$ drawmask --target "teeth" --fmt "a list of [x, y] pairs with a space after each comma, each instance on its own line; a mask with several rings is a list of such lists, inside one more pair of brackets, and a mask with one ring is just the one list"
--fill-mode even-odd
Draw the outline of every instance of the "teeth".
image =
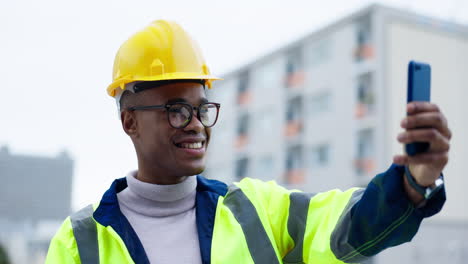
[[197, 142], [193, 143], [182, 143], [181, 146], [183, 148], [194, 149], [198, 149], [202, 148], [202, 142]]

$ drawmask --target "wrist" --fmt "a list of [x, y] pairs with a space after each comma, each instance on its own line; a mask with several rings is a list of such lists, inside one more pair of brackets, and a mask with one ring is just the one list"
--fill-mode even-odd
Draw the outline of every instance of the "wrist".
[[[429, 199], [436, 193], [441, 189], [443, 188], [443, 179], [442, 175], [438, 176], [440, 177], [435, 180], [435, 182], [429, 183], [424, 184], [426, 185], [422, 185], [416, 181], [416, 180], [411, 173], [408, 167], [409, 166], [405, 166], [405, 186], [410, 187], [411, 190], [407, 190], [407, 193], [410, 194], [415, 192], [419, 194], [420, 195], [419, 197], [424, 197], [422, 198], [426, 200]], [[418, 197], [416, 194], [415, 197]]]
[[419, 186], [421, 186], [425, 188], [435, 185], [435, 182], [440, 175], [441, 174], [433, 173], [425, 169], [423, 169], [419, 166], [414, 166], [409, 165], [405, 166], [405, 173], [410, 176], [413, 181], [414, 182]]
[[425, 200], [424, 196], [415, 190], [408, 181], [408, 179], [405, 171], [405, 175], [403, 177], [404, 189], [408, 199], [417, 207], [422, 204]]

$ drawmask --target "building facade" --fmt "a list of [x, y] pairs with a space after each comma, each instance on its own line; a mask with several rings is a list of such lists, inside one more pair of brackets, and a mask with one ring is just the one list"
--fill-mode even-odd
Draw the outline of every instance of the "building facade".
[[55, 157], [42, 157], [11, 154], [7, 147], [0, 147], [0, 174], [2, 182], [0, 186], [0, 243], [5, 247], [12, 262], [20, 264], [43, 263], [51, 239], [61, 223], [71, 212], [71, 199], [73, 168], [73, 161], [66, 152], [61, 153]]
[[213, 130], [206, 176], [228, 182], [237, 181], [245, 177], [275, 180], [282, 185], [310, 192], [326, 191], [334, 188], [345, 189], [355, 186], [366, 186], [373, 176], [389, 167], [393, 155], [401, 153], [403, 148], [395, 139], [400, 130], [400, 120], [405, 116], [407, 65], [411, 59], [430, 63], [432, 67], [432, 100], [441, 106], [447, 116], [455, 136], [452, 141], [451, 159], [446, 171], [448, 200], [442, 213], [424, 222], [419, 233], [413, 242], [387, 251], [370, 261], [374, 263], [465, 263], [468, 259], [468, 228], [467, 197], [463, 195], [464, 187], [468, 185], [468, 178], [464, 176], [463, 163], [468, 161], [468, 142], [464, 142], [461, 135], [468, 133], [464, 117], [468, 113], [462, 101], [468, 93], [464, 88], [468, 80], [468, 27], [378, 5], [373, 5], [326, 27], [223, 76], [225, 80], [215, 84], [215, 88], [209, 92], [210, 99], [221, 103], [221, 114], [217, 125]]

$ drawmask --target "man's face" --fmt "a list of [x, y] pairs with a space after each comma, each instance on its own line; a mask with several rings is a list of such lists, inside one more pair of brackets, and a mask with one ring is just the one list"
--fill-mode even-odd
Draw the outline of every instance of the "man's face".
[[[166, 109], [155, 109], [153, 110], [137, 111], [133, 112], [136, 124], [135, 128], [136, 132], [132, 137], [138, 155], [139, 165], [151, 170], [154, 175], [162, 179], [154, 179], [166, 182], [174, 177], [178, 177], [194, 175], [201, 173], [205, 169], [206, 151], [210, 136], [211, 129], [204, 127], [197, 117], [196, 112], [193, 112], [193, 117], [189, 124], [184, 128], [177, 129], [172, 127], [168, 122]], [[163, 105], [169, 103], [184, 102], [196, 107], [207, 101], [204, 89], [202, 85], [198, 83], [174, 83], [143, 91], [139, 95], [140, 99], [138, 104], [145, 105]]]

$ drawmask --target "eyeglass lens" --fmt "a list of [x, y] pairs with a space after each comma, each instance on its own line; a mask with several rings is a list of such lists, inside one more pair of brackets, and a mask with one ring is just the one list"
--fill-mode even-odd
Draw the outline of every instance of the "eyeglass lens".
[[[189, 105], [181, 104], [173, 104], [168, 110], [168, 115], [169, 121], [172, 126], [176, 128], [181, 128], [186, 126], [191, 120], [192, 110]], [[209, 104], [202, 104], [198, 110], [198, 114], [200, 121], [205, 127], [209, 127], [213, 126], [216, 121], [218, 112], [216, 105], [208, 103]]]

